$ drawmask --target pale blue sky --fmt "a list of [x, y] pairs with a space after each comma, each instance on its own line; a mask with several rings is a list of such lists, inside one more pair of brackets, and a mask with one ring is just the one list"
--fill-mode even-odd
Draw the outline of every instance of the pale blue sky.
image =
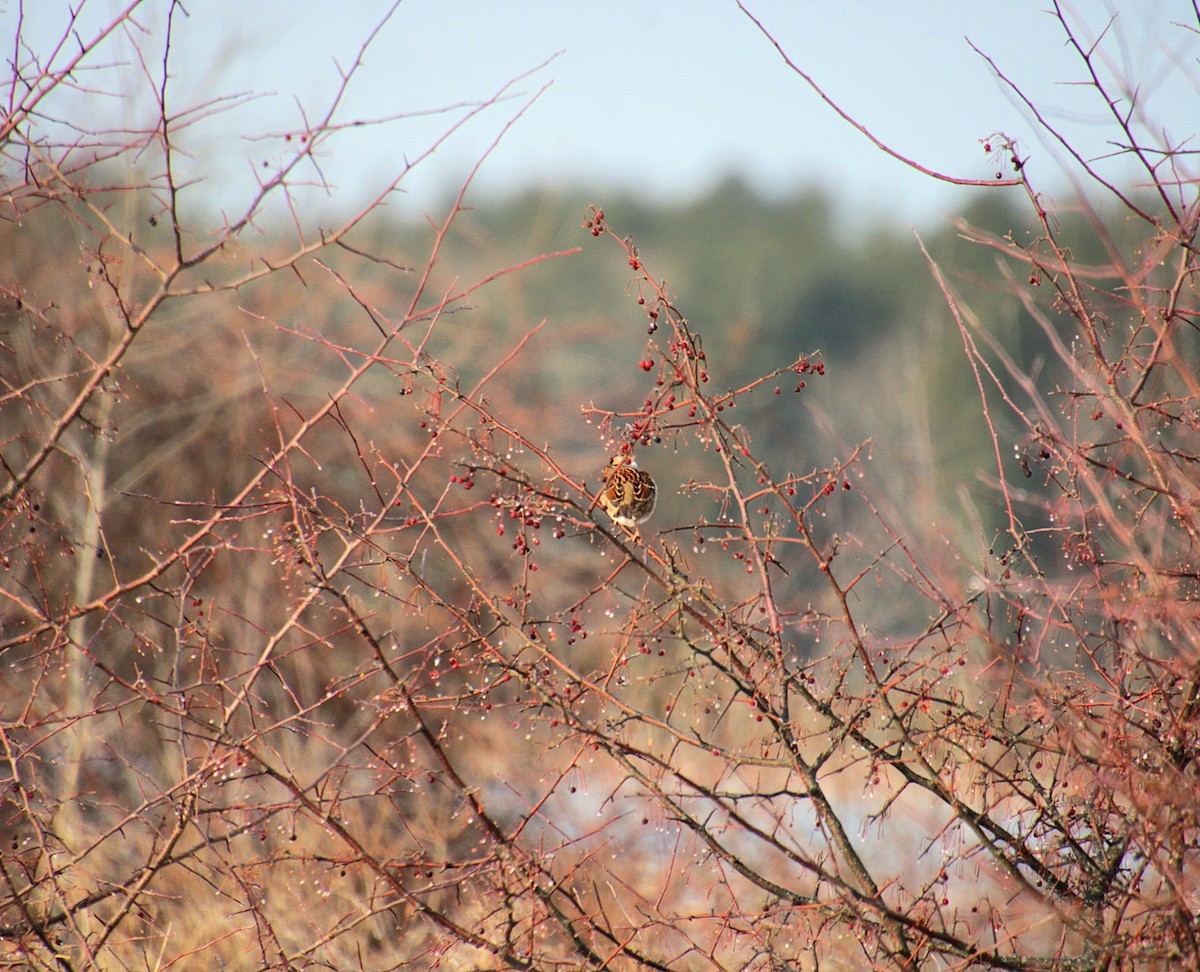
[[[506, 191], [541, 182], [584, 184], [597, 194], [620, 185], [657, 197], [684, 197], [735, 171], [770, 192], [818, 182], [837, 194], [852, 211], [882, 211], [918, 221], [951, 204], [950, 191], [885, 156], [834, 115], [786, 66], [766, 39], [731, 0], [405, 0], [380, 32], [337, 117], [347, 123], [489, 97], [511, 79], [554, 56], [551, 63], [515, 87], [526, 95], [478, 116], [413, 174], [404, 205], [424, 205], [457, 182], [532, 93], [550, 86], [506, 135], [484, 169], [479, 187]], [[1113, 132], [1094, 93], [1068, 83], [1084, 79], [1083, 66], [1067, 48], [1062, 30], [1038, 0], [745, 0], [746, 5], [840, 105], [892, 146], [933, 168], [967, 178], [989, 178], [996, 170], [979, 143], [997, 129], [1019, 138], [1033, 158], [1034, 177], [1057, 189], [1052, 148], [1037, 137], [1027, 115], [964, 39], [969, 37], [1095, 155]], [[287, 146], [243, 136], [300, 128], [300, 104], [314, 118], [323, 113], [339, 82], [335, 62], [348, 67], [365, 37], [392, 4], [375, 0], [351, 3], [290, 0], [208, 0], [187, 4], [191, 18], [178, 22], [175, 47], [176, 102], [250, 90], [264, 96], [195, 130], [186, 146], [198, 159], [215, 158], [223, 195], [250, 185], [251, 164], [280, 159]], [[1189, 0], [1077, 0], [1064, 6], [1089, 40], [1117, 12], [1117, 27], [1102, 51], [1142, 81], [1152, 115], [1176, 137], [1190, 134], [1198, 120], [1195, 15]], [[456, 114], [349, 130], [332, 143], [322, 171], [352, 199], [361, 199], [429, 145]], [[164, 3], [148, 3], [140, 16], [151, 32], [161, 27]], [[1, 0], [0, 33], [12, 31], [13, 0]], [[29, 15], [54, 21], [53, 0]], [[121, 110], [136, 115], [145, 99], [125, 99]], [[114, 110], [116, 98], [99, 99], [97, 111]], [[145, 86], [131, 64], [129, 84]], [[92, 16], [112, 10], [93, 1]], [[1191, 23], [1191, 34], [1171, 22]]]

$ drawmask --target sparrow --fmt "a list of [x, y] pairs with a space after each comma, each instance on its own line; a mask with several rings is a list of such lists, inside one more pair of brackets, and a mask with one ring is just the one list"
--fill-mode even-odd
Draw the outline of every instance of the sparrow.
[[601, 473], [601, 478], [605, 485], [599, 495], [598, 501], [613, 522], [630, 529], [636, 529], [637, 525], [647, 520], [654, 511], [657, 494], [656, 484], [648, 473], [638, 468], [633, 456], [615, 455]]

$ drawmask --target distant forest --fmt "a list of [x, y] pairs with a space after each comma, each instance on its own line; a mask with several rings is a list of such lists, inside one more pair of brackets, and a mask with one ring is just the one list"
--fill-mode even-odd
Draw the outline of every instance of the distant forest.
[[[582, 252], [527, 269], [480, 297], [481, 321], [497, 339], [546, 319], [551, 333], [570, 333], [571, 341], [546, 340], [554, 364], [530, 374], [525, 389], [548, 408], [573, 410], [592, 397], [614, 407], [637, 405], [639, 343], [632, 336], [613, 351], [613, 328], [638, 333], [643, 324], [627, 296], [629, 271], [580, 235], [579, 222], [588, 204], [598, 204], [666, 282], [677, 305], [699, 332], [721, 381], [733, 387], [801, 354], [817, 354], [827, 362], [827, 377], [805, 397], [805, 407], [784, 414], [760, 394], [740, 404], [773, 466], [810, 470], [864, 440], [872, 440], [876, 476], [923, 528], [968, 503], [973, 529], [1001, 522], [994, 491], [987, 484], [995, 469], [994, 450], [983, 424], [978, 387], [967, 364], [962, 337], [931, 271], [930, 258], [1003, 347], [1016, 369], [1070, 393], [1070, 383], [1044, 332], [1013, 295], [1006, 279], [1028, 273], [1008, 264], [988, 241], [1030, 244], [1041, 232], [1019, 190], [980, 193], [960, 214], [939, 216], [921, 234], [882, 215], [870, 224], [852, 224], [840, 215], [837, 199], [819, 188], [768, 196], [731, 177], [692, 201], [662, 204], [631, 195], [594, 195], [584, 188], [530, 192], [505, 199], [480, 198], [448, 241], [442, 262], [466, 273], [582, 245]], [[1079, 264], [1102, 264], [1107, 258], [1084, 213], [1057, 207], [1061, 233]], [[382, 213], [373, 245], [410, 251], [414, 264], [430, 241], [428, 228], [389, 224]], [[1002, 408], [996, 415], [1009, 458], [1021, 433]], [[1119, 242], [1121, 225], [1107, 227]]]
[[[1061, 401], [1073, 394], [1072, 373], [1045, 322], [1066, 320], [1042, 281], [1001, 253], [1007, 241], [1035, 249], [1042, 232], [1019, 189], [980, 193], [975, 203], [919, 233], [887, 219], [851, 226], [829, 194], [816, 188], [768, 197], [732, 177], [691, 201], [661, 204], [629, 194], [596, 195], [586, 188], [556, 188], [501, 198], [468, 196], [429, 273], [428, 292], [451, 293], [466, 280], [488, 280], [498, 267], [517, 267], [448, 305], [423, 352], [468, 388], [495, 364], [495, 353], [541, 325], [528, 353], [498, 386], [546, 435], [546, 446], [584, 472], [603, 465], [606, 446], [588, 430], [588, 407], [629, 415], [646, 396], [649, 334], [644, 313], [630, 297], [635, 273], [580, 227], [589, 206], [599, 206], [642, 257], [703, 345], [715, 391], [737, 391], [782, 363], [808, 356], [823, 363], [824, 375], [809, 375], [785, 409], [774, 396], [779, 381], [738, 396], [731, 418], [775, 475], [808, 475], [864, 447], [872, 490], [894, 504], [890, 516], [917, 535], [932, 529], [970, 547], [989, 543], [1007, 523], [996, 486], [998, 450], [1013, 476], [1028, 466], [1023, 443], [1027, 434], [993, 384], [1024, 410], [1023, 376], [1034, 376], [1042, 392]], [[320, 265], [356, 281], [355, 300], [335, 300], [340, 285], [304, 269], [299, 289], [292, 278], [270, 274], [206, 298], [170, 300], [161, 312], [181, 326], [148, 332], [126, 358], [126, 377], [111, 415], [91, 422], [117, 428], [116, 449], [130, 449], [114, 488], [127, 496], [162, 495], [179, 487], [179, 460], [197, 480], [197, 495], [219, 496], [250, 469], [267, 420], [262, 391], [300, 410], [320, 405], [314, 391], [338, 380], [342, 365], [321, 344], [351, 343], [364, 325], [360, 297], [386, 313], [398, 309], [433, 245], [435, 221], [399, 220], [380, 206], [340, 246], [323, 253]], [[658, 524], [685, 524], [704, 516], [685, 486], [710, 476], [713, 456], [680, 440], [658, 441], [646, 457], [660, 479]], [[1129, 213], [1056, 206], [1055, 228], [1079, 268], [1106, 263], [1105, 246], [1120, 247]], [[81, 253], [71, 225], [33, 211], [10, 246], [13, 273], [33, 282], [46, 274], [45, 253]], [[991, 339], [971, 347], [993, 370], [983, 383], [993, 409], [980, 408], [980, 378], [967, 359], [962, 332], [935, 277], [938, 272]], [[371, 427], [386, 435], [388, 414], [402, 407], [397, 376], [383, 368], [364, 377]], [[148, 211], [135, 218], [149, 253], [170, 243], [166, 229]], [[225, 287], [221, 274], [243, 271], [234, 251], [202, 279]], [[285, 235], [262, 237], [265, 252], [286, 250]], [[210, 449], [219, 436], [228, 460], [214, 467]], [[1017, 293], [1050, 312], [1039, 324]], [[1027, 499], [1034, 501], [1048, 483], [1030, 476]], [[66, 287], [51, 291], [75, 315]], [[152, 541], [126, 531], [131, 550]], [[1091, 219], [1108, 219], [1104, 234], [1093, 230]], [[349, 492], [341, 499], [352, 507], [362, 498]]]

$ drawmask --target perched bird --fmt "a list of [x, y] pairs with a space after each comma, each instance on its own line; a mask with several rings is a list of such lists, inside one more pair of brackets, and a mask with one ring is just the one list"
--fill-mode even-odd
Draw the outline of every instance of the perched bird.
[[637, 525], [647, 520], [654, 511], [657, 495], [656, 483], [648, 473], [638, 468], [632, 456], [615, 455], [600, 475], [605, 484], [598, 501], [613, 522], [630, 529], [636, 529]]

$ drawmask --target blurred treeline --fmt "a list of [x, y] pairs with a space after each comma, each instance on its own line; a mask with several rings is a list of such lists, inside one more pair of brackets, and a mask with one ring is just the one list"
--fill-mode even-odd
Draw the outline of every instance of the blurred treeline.
[[[920, 534], [936, 520], [941, 530], [986, 539], [1003, 522], [990, 483], [996, 476], [995, 451], [959, 329], [930, 267], [933, 260], [962, 303], [1021, 373], [1036, 376], [1042, 388], [1067, 389], [1066, 372], [1043, 332], [1013, 293], [1025, 285], [1040, 306], [1053, 303], [1048, 289], [1027, 286], [1028, 269], [1005, 263], [998, 250], [966, 237], [1012, 238], [1024, 246], [1042, 234], [1021, 190], [981, 191], [959, 213], [934, 214], [923, 227], [902, 226], [882, 210], [873, 222], [852, 221], [828, 192], [813, 188], [770, 197], [731, 177], [695, 199], [663, 203], [628, 194], [594, 194], [585, 189], [534, 191], [504, 199], [478, 199], [448, 241], [440, 263], [465, 276], [536, 254], [582, 247], [581, 252], [529, 268], [481, 294], [475, 326], [486, 344], [547, 320], [539, 346], [542, 366], [522, 372], [520, 385], [527, 402], [551, 415], [575, 418], [589, 400], [620, 411], [639, 407], [648, 379], [638, 367], [648, 339], [645, 316], [630, 290], [630, 269], [578, 228], [587, 204], [597, 204], [620, 232], [627, 233], [654, 274], [665, 280], [676, 304], [702, 338], [717, 387], [736, 388], [801, 355], [817, 355], [827, 364], [826, 376], [809, 380], [792, 407], [781, 407], [768, 384], [737, 407], [774, 471], [808, 472], [870, 439], [876, 480]], [[1102, 264], [1108, 261], [1087, 212], [1058, 205], [1059, 229], [1079, 264]], [[410, 252], [416, 263], [429, 232], [380, 221], [373, 244]], [[1006, 459], [1014, 462], [1015, 441], [1026, 434], [990, 387], [991, 416]], [[1019, 404], [1023, 398], [998, 363], [995, 374]], [[682, 482], [695, 472], [685, 456], [671, 474]], [[1106, 227], [1119, 246], [1121, 226]], [[785, 377], [782, 393], [795, 392]]]
[[[925, 535], [932, 527], [963, 549], [985, 549], [1004, 522], [994, 489], [996, 453], [960, 332], [920, 245], [1021, 373], [1037, 376], [1040, 387], [1067, 393], [1066, 372], [1005, 278], [1029, 276], [1022, 267], [1001, 267], [997, 250], [964, 239], [963, 226], [1026, 244], [1038, 234], [1026, 198], [985, 191], [960, 216], [940, 216], [918, 231], [881, 217], [870, 225], [852, 225], [829, 195], [813, 189], [770, 198], [730, 179], [690, 201], [665, 203], [580, 189], [531, 192], [504, 200], [469, 197], [438, 252], [428, 294], [448, 293], [542, 254], [565, 253], [495, 278], [438, 316], [423, 352], [468, 389], [526, 334], [543, 324], [526, 350], [489, 382], [485, 395], [544, 437], [544, 444], [589, 483], [615, 443], [588, 422], [587, 406], [634, 413], [655, 379], [641, 368], [651, 336], [627, 263], [580, 227], [587, 205], [602, 206], [611, 224], [630, 237], [703, 343], [714, 389], [735, 389], [806, 354], [825, 361], [825, 375], [784, 375], [739, 399], [734, 415], [776, 476], [822, 469], [869, 440], [871, 494], [895, 505], [884, 514], [903, 533]], [[350, 247], [238, 288], [171, 301], [113, 377], [103, 415], [90, 405], [56, 461], [65, 487], [83, 467], [107, 470], [108, 555], [143, 559], [179, 539], [162, 535], [163, 517], [145, 514], [160, 502], [224, 502], [297, 418], [320, 406], [351, 360], [336, 349], [361, 347], [377, 333], [366, 310], [399, 316], [425, 264], [446, 207], [424, 220], [399, 221], [383, 206], [350, 235]], [[10, 466], [19, 466], [21, 441], [36, 442], [40, 425], [29, 414], [58, 415], [65, 383], [40, 382], [41, 375], [79, 372], [98, 355], [113, 325], [103, 325], [106, 282], [77, 271], [103, 265], [77, 238], [79, 230], [47, 207], [3, 228], [5, 278], [24, 281], [23, 306], [5, 302], [10, 388], [29, 387], [5, 412]], [[344, 417], [391, 456], [424, 446], [429, 400], [412, 396], [402, 368], [380, 367], [354, 390], [358, 414]], [[711, 458], [681, 433], [642, 452], [661, 487], [655, 530], [684, 529], [718, 513], [682, 486], [712, 475]], [[297, 480], [316, 482], [348, 511], [364, 502], [353, 470], [339, 468], [346, 447], [339, 430], [330, 430], [327, 470], [294, 468]], [[62, 490], [63, 510], [48, 490], [44, 521], [66, 531], [64, 550], [81, 544], [84, 528], [73, 485]], [[1005, 462], [1018, 463], [1013, 448], [1025, 433], [990, 387], [991, 418]], [[1080, 264], [1105, 260], [1081, 214], [1079, 232], [1060, 227]], [[132, 219], [150, 250], [171, 242], [163, 224], [145, 212]], [[232, 278], [244, 270], [240, 253], [223, 259]], [[210, 264], [196, 283], [219, 281], [222, 268]], [[322, 463], [320, 437], [305, 444], [315, 463]], [[1008, 393], [1022, 405], [1020, 390], [1009, 382]]]

